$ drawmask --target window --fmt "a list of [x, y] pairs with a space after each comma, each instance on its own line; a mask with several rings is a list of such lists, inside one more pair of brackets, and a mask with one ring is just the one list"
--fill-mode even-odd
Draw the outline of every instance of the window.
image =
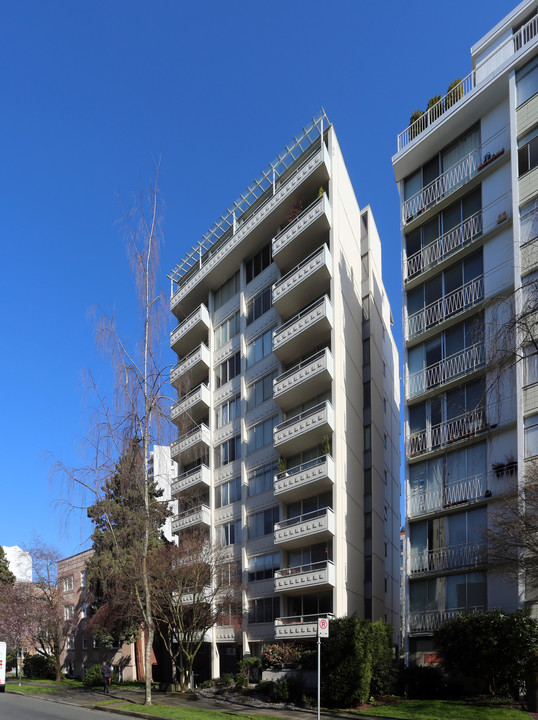
[[241, 580], [241, 563], [237, 561], [232, 562], [226, 562], [219, 564], [217, 569], [218, 579], [218, 585], [225, 587], [230, 587]]
[[388, 483], [388, 473], [386, 469], [384, 471], [384, 484], [387, 485]]
[[73, 576], [71, 575], [72, 576], [65, 577], [63, 581], [63, 586], [64, 592], [69, 592], [73, 590], [74, 583], [73, 582]]
[[525, 456], [526, 458], [538, 456], [538, 414], [534, 414], [524, 419], [525, 452]]
[[521, 208], [520, 211], [520, 244], [523, 245], [538, 237], [538, 200], [535, 199]]
[[388, 434], [384, 433], [384, 440], [383, 438], [384, 445], [385, 450], [387, 447], [387, 435]]
[[240, 332], [240, 313], [237, 311], [221, 323], [215, 330], [215, 350], [219, 350], [223, 345]]
[[538, 128], [535, 128], [533, 131], [519, 141], [518, 157], [519, 177], [535, 168], [538, 164]]
[[238, 270], [234, 275], [225, 282], [214, 294], [214, 310], [218, 310], [226, 302], [239, 292], [240, 286], [240, 274]]
[[271, 253], [272, 243], [268, 243], [253, 257], [245, 262], [246, 275], [246, 282], [249, 283], [271, 264], [272, 260]]
[[247, 302], [247, 326], [249, 325], [266, 313], [271, 308], [272, 304], [271, 286], [268, 286]]
[[388, 557], [388, 544], [385, 540], [384, 545], [384, 556], [387, 557]]
[[239, 393], [219, 406], [216, 411], [216, 423], [217, 429], [232, 421], [241, 415], [241, 401]]
[[87, 604], [86, 602], [82, 602], [81, 607], [81, 616], [82, 618], [86, 618], [87, 616]]
[[364, 496], [371, 495], [372, 489], [372, 472], [370, 468], [364, 470]]
[[71, 620], [74, 616], [74, 605], [68, 605], [64, 606], [64, 620]]
[[388, 589], [388, 580], [386, 576], [385, 575], [384, 582], [384, 592], [387, 593]]
[[74, 650], [75, 648], [75, 639], [73, 635], [68, 635], [66, 638], [66, 650]]
[[535, 95], [538, 91], [538, 57], [536, 57], [522, 68], [516, 72], [517, 100], [517, 105], [519, 106]]
[[365, 582], [371, 581], [372, 579], [372, 557], [373, 556], [369, 555], [364, 557], [364, 578]]
[[250, 515], [247, 520], [248, 528], [248, 539], [251, 540], [255, 538], [274, 533], [274, 526], [279, 520], [279, 508], [278, 506]]
[[241, 359], [240, 352], [238, 352], [228, 358], [217, 368], [216, 373], [217, 389], [241, 373]]
[[523, 349], [524, 355], [524, 385], [529, 385], [538, 383], [538, 355], [535, 346], [528, 346]]
[[372, 537], [372, 513], [367, 511], [364, 515], [364, 538], [367, 539]]
[[85, 650], [87, 649], [87, 643], [86, 636], [84, 635], [82, 635], [82, 649]]
[[272, 579], [274, 575], [274, 571], [280, 569], [280, 552], [275, 552], [248, 558], [248, 582], [250, 582], [267, 579]]
[[81, 571], [81, 587], [83, 587], [83, 588], [87, 586], [87, 572], [88, 571], [85, 570]]
[[267, 400], [273, 398], [273, 379], [277, 376], [277, 372], [275, 371], [258, 380], [247, 388], [247, 409], [250, 410]]
[[273, 443], [273, 429], [278, 423], [278, 416], [274, 416], [247, 429], [247, 453], [251, 453]]
[[236, 520], [217, 526], [217, 536], [220, 542], [224, 546], [228, 546], [241, 541], [241, 520]]
[[92, 645], [93, 649], [98, 649], [99, 645], [99, 642], [97, 637], [93, 636], [92, 639]]
[[383, 363], [383, 376], [386, 377], [386, 364], [384, 360]]
[[366, 452], [371, 450], [371, 427], [370, 425], [366, 425], [365, 427], [364, 425], [364, 451]]
[[370, 364], [370, 338], [367, 338], [363, 340], [363, 365], [365, 366]]
[[387, 506], [384, 506], [384, 520], [387, 521], [388, 519], [388, 511]]
[[257, 468], [249, 472], [248, 476], [249, 496], [253, 496], [260, 493], [264, 492], [273, 488], [274, 475], [277, 473], [277, 463], [273, 462]]
[[247, 345], [247, 367], [250, 367], [272, 352], [272, 334], [273, 330], [271, 329], [256, 338]]
[[215, 491], [216, 499], [216, 508], [220, 508], [238, 501], [241, 499], [241, 478], [237, 477], [216, 487]]
[[371, 407], [371, 385], [370, 381], [366, 381], [368, 382], [363, 383], [363, 409], [367, 409]]
[[385, 396], [383, 399], [383, 404], [384, 412], [386, 415], [387, 409], [387, 401]]
[[277, 596], [254, 599], [250, 599], [249, 603], [248, 620], [249, 624], [264, 623], [274, 622], [275, 619], [280, 616], [280, 598]]
[[215, 464], [217, 468], [226, 465], [241, 457], [241, 440], [240, 436], [236, 436], [223, 443], [215, 449]]

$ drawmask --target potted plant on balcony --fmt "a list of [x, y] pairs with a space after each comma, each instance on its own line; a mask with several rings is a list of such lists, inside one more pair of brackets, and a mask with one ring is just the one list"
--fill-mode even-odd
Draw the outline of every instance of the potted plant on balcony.
[[461, 78], [457, 77], [448, 87], [446, 96], [445, 101], [445, 110], [447, 110], [458, 101], [463, 97], [463, 87], [462, 83]]
[[[423, 118], [424, 114], [425, 114], [423, 110], [417, 109], [412, 112], [409, 122], [409, 139], [412, 140], [422, 132], [427, 126], [427, 117]], [[421, 118], [424, 119], [419, 123], [416, 122]]]
[[280, 457], [277, 464], [277, 471], [279, 475], [283, 474], [287, 475], [286, 470], [286, 462], [284, 458]]
[[435, 95], [428, 101], [427, 110], [431, 112], [429, 112], [429, 117], [432, 122], [440, 117], [444, 110], [443, 103], [441, 103], [441, 95]]
[[331, 447], [328, 435], [325, 435], [322, 440], [321, 448], [322, 454], [323, 455], [330, 455], [331, 453]]
[[300, 215], [304, 208], [304, 204], [302, 199], [295, 200], [290, 209], [288, 216], [288, 224], [292, 222]]

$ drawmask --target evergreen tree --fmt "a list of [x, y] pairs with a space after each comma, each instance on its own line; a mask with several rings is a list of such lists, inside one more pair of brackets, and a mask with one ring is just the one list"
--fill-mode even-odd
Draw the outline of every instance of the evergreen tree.
[[0, 585], [9, 585], [14, 584], [15, 580], [15, 576], [11, 571], [9, 567], [9, 563], [4, 550], [2, 546], [0, 546]]

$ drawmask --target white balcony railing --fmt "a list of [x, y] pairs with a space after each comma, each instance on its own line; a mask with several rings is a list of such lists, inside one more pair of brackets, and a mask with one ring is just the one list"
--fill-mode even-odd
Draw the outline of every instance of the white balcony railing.
[[509, 37], [477, 64], [475, 71], [471, 73], [406, 129], [398, 135], [398, 152], [402, 149], [460, 100], [471, 92], [477, 85], [490, 76], [513, 55], [521, 50], [526, 49], [527, 45], [535, 39], [538, 34], [538, 16], [535, 16], [516, 33]]
[[406, 225], [419, 215], [442, 201], [467, 182], [478, 173], [504, 154], [506, 148], [509, 144], [508, 130], [507, 125], [472, 150], [430, 183], [402, 203], [402, 224]]
[[449, 318], [470, 308], [481, 302], [484, 298], [484, 276], [480, 275], [464, 284], [460, 287], [426, 306], [420, 310], [408, 316], [406, 326], [406, 340], [411, 339]]
[[326, 560], [299, 566], [289, 567], [275, 571], [274, 578], [275, 582], [274, 587], [275, 592], [295, 591], [298, 589], [306, 589], [324, 586], [329, 586], [334, 585], [335, 579], [334, 562]]
[[200, 505], [181, 512], [172, 520], [172, 532], [175, 533], [187, 528], [202, 524], [207, 526], [211, 524], [211, 514], [209, 506], [202, 504]]
[[320, 614], [297, 616], [280, 617], [275, 620], [275, 639], [306, 637], [314, 637], [317, 635], [318, 621], [321, 618], [334, 619], [333, 613], [320, 613]]
[[174, 496], [191, 488], [200, 483], [202, 483], [209, 487], [210, 481], [210, 471], [208, 466], [204, 464], [201, 464], [182, 474], [171, 484], [171, 494]]
[[430, 550], [426, 549], [420, 552], [415, 553], [411, 552], [408, 559], [407, 567], [409, 575], [413, 575], [422, 574], [430, 572], [437, 572], [460, 568], [477, 566], [486, 562], [487, 558], [487, 548], [485, 544], [473, 543], [454, 546], [450, 546], [442, 547]]
[[486, 473], [470, 476], [462, 479], [426, 488], [423, 484], [415, 486], [408, 490], [406, 508], [408, 518], [414, 518], [431, 513], [476, 502], [488, 497], [495, 496], [510, 489], [516, 472], [515, 466], [512, 470], [495, 473]]
[[171, 444], [171, 455], [174, 457], [186, 450], [191, 448], [199, 443], [210, 444], [210, 431], [208, 426], [204, 423], [196, 426], [181, 436]]
[[419, 250], [404, 259], [404, 281], [409, 281], [433, 268], [508, 219], [511, 208], [511, 197], [509, 192], [485, 207]]
[[473, 606], [468, 608], [462, 607], [453, 609], [435, 610], [413, 611], [409, 612], [409, 631], [417, 633], [420, 632], [432, 632], [443, 624], [448, 620], [452, 619], [462, 614], [473, 614], [483, 612], [486, 608], [483, 606]]
[[189, 392], [172, 405], [171, 412], [171, 420], [174, 421], [192, 408], [197, 405], [201, 405], [208, 408], [210, 403], [210, 391], [208, 385], [204, 383], [202, 383]]
[[201, 324], [206, 332], [209, 328], [210, 322], [208, 308], [203, 304], [201, 304], [184, 320], [170, 333], [170, 346], [180, 354], [182, 349], [182, 348], [177, 345], [182, 340]]
[[326, 485], [332, 485], [334, 482], [334, 459], [329, 455], [324, 455], [304, 463], [290, 468], [277, 474], [274, 479], [274, 489], [275, 497], [289, 492], [288, 498], [293, 494], [300, 494], [302, 489], [310, 489], [319, 483]]
[[471, 437], [487, 428], [485, 409], [475, 409], [449, 420], [431, 426], [427, 429], [412, 433], [406, 440], [406, 455], [411, 458], [445, 446], [451, 443]]
[[180, 361], [177, 365], [172, 368], [170, 375], [170, 382], [173, 386], [184, 374], [191, 372], [193, 368], [199, 364], [201, 364], [208, 369], [210, 364], [210, 355], [208, 347], [203, 343], [202, 343]]
[[485, 362], [485, 349], [483, 343], [477, 343], [420, 370], [409, 375], [406, 380], [406, 395], [411, 398], [448, 383], [459, 377], [470, 373], [484, 366]]

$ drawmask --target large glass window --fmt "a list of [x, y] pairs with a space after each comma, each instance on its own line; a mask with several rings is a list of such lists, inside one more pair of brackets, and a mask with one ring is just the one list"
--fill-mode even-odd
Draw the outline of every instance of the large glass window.
[[274, 526], [279, 520], [279, 506], [274, 507], [248, 516], [247, 522], [248, 526], [248, 539], [251, 540], [255, 538], [271, 534], [274, 532]]
[[280, 569], [280, 552], [274, 552], [266, 554], [248, 558], [248, 581], [251, 582], [266, 579], [272, 579], [274, 575], [274, 571]]
[[266, 313], [272, 307], [272, 301], [271, 286], [268, 286], [247, 302], [247, 326], [249, 325]]
[[217, 389], [241, 373], [241, 357], [240, 352], [237, 352], [219, 365], [216, 370], [216, 377]]
[[538, 91], [538, 57], [536, 57], [522, 68], [516, 72], [517, 100], [517, 105], [519, 106], [535, 95]]
[[519, 141], [518, 157], [519, 177], [534, 169], [538, 164], [538, 128], [535, 128], [534, 130]]
[[247, 388], [247, 409], [250, 410], [267, 400], [273, 398], [273, 379], [277, 376], [277, 372], [275, 371], [258, 380]]
[[236, 520], [231, 522], [225, 523], [217, 527], [217, 535], [220, 543], [224, 546], [232, 545], [241, 541], [241, 520]]
[[218, 350], [233, 337], [237, 335], [240, 331], [240, 314], [238, 310], [217, 327], [215, 331], [215, 350]]
[[535, 199], [520, 209], [520, 244], [523, 245], [535, 239], [538, 235], [538, 200]]
[[538, 414], [534, 414], [524, 419], [525, 452], [525, 456], [526, 458], [538, 456]]
[[216, 414], [216, 421], [217, 429], [232, 421], [241, 415], [241, 402], [240, 395], [238, 394], [217, 407]]
[[234, 275], [225, 282], [214, 294], [214, 310], [218, 310], [223, 305], [230, 299], [239, 292], [240, 286], [240, 274], [238, 270]]
[[248, 620], [249, 624], [264, 623], [272, 623], [276, 618], [280, 616], [280, 598], [276, 596], [254, 599], [249, 600]]
[[236, 459], [239, 459], [241, 455], [241, 440], [240, 435], [227, 440], [215, 449], [215, 464], [217, 468], [228, 464]]
[[277, 462], [269, 463], [249, 471], [248, 478], [249, 496], [253, 496], [272, 489], [273, 485], [274, 477], [277, 471]]
[[241, 477], [237, 477], [220, 485], [215, 488], [216, 508], [220, 508], [238, 501], [241, 500]]
[[254, 256], [245, 262], [246, 276], [246, 282], [249, 283], [271, 264], [272, 260], [271, 254], [272, 248], [272, 244], [271, 242], [266, 245]]
[[278, 416], [274, 416], [249, 428], [247, 432], [247, 453], [251, 453], [273, 443], [273, 429], [278, 423]]
[[272, 334], [273, 330], [271, 329], [256, 338], [247, 345], [247, 367], [250, 367], [268, 355], [272, 352]]

